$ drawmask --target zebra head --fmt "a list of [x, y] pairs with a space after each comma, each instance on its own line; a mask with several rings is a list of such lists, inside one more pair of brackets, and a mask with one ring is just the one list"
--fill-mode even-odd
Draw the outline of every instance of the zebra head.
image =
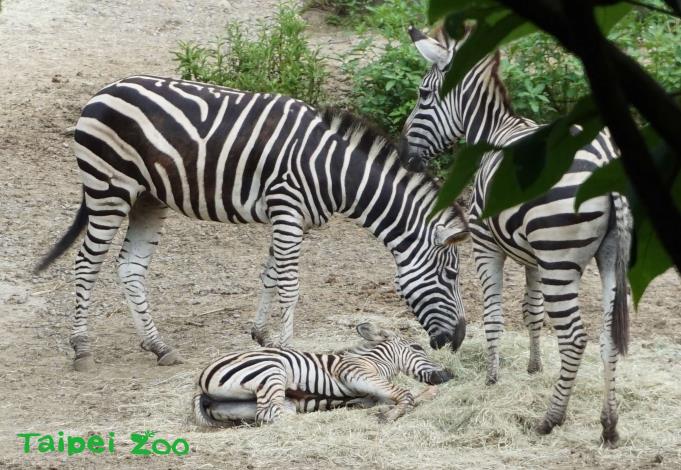
[[416, 105], [404, 124], [400, 153], [403, 165], [413, 171], [424, 171], [433, 157], [448, 149], [463, 135], [463, 131], [455, 118], [453, 92], [442, 98], [439, 92], [454, 53], [463, 40], [457, 42], [448, 37], [442, 30], [438, 30], [437, 39], [430, 38], [414, 27], [410, 27], [408, 31], [415, 46], [420, 53], [432, 66], [422, 80]]
[[459, 283], [458, 279], [459, 267], [457, 244], [467, 239], [469, 232], [462, 212], [449, 209], [427, 223], [425, 233], [419, 233], [420, 242], [413, 245], [413, 249], [396, 258], [397, 264], [397, 273], [395, 277], [395, 289], [405, 301], [429, 335], [431, 348], [438, 349], [449, 343], [456, 352], [465, 338], [466, 330], [465, 312], [459, 291]]
[[448, 370], [430, 360], [421, 345], [409, 341], [388, 330], [378, 329], [370, 323], [363, 323], [357, 326], [358, 333], [366, 340], [375, 345], [367, 354], [376, 357], [380, 360], [391, 364], [400, 372], [413, 377], [421, 382], [433, 385], [444, 383], [453, 378], [453, 374]]

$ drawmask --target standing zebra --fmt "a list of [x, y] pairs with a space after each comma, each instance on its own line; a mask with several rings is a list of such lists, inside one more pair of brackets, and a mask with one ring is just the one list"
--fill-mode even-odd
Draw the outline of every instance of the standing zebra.
[[[420, 381], [433, 385], [444, 383], [452, 378], [452, 373], [429, 360], [421, 346], [410, 342], [386, 330], [378, 330], [369, 323], [357, 325], [357, 331], [367, 342], [356, 347], [330, 354], [316, 354], [284, 348], [231, 353], [215, 361], [202, 372], [198, 382], [200, 393], [194, 397], [193, 405], [196, 422], [204, 426], [219, 426], [227, 422], [245, 420], [267, 423], [275, 421], [285, 413], [317, 411], [347, 406], [370, 406], [385, 402], [396, 405], [381, 416], [384, 421], [393, 421], [412, 409], [422, 395], [416, 397], [408, 390], [393, 384], [389, 381], [399, 373], [407, 374]], [[427, 389], [424, 394], [430, 394], [433, 390]]]
[[[271, 223], [272, 242], [262, 279], [263, 287], [252, 335], [261, 344], [287, 346], [292, 336], [293, 313], [299, 294], [298, 261], [303, 235], [310, 227], [324, 225], [333, 213], [340, 213], [371, 231], [391, 251], [397, 265], [396, 286], [430, 336], [433, 348], [451, 342], [456, 349], [465, 335], [464, 313], [457, 287], [458, 260], [455, 244], [467, 236], [466, 226], [453, 209], [429, 220], [438, 187], [429, 179], [402, 169], [394, 145], [344, 116], [323, 116], [300, 101], [278, 95], [255, 94], [200, 83], [147, 76], [133, 76], [106, 86], [85, 105], [75, 131], [75, 151], [83, 182], [83, 200], [72, 227], [36, 268], [39, 272], [64, 252], [85, 229], [85, 238], [76, 259], [76, 311], [70, 341], [75, 351], [74, 368], [85, 371], [94, 365], [87, 333], [87, 315], [92, 289], [111, 242], [126, 216], [130, 223], [118, 260], [118, 272], [136, 328], [142, 339], [142, 348], [155, 353], [161, 366], [182, 362], [178, 353], [163, 342], [150, 315], [146, 295], [146, 273], [169, 208], [196, 219], [236, 223]], [[278, 294], [282, 332], [273, 342], [266, 331], [269, 306]]]
[[[617, 156], [617, 152], [606, 128], [588, 145], [577, 152], [571, 167], [558, 183], [543, 196], [505, 211], [494, 217], [481, 219], [487, 188], [502, 158], [501, 152], [489, 152], [483, 158], [475, 179], [469, 217], [477, 273], [482, 282], [484, 301], [484, 326], [487, 342], [487, 384], [497, 382], [499, 359], [498, 346], [503, 327], [501, 304], [504, 260], [508, 256], [526, 267], [526, 286], [522, 315], [530, 337], [529, 374], [541, 370], [539, 340], [545, 310], [551, 320], [558, 339], [561, 362], [560, 376], [553, 393], [547, 413], [536, 429], [544, 435], [563, 422], [568, 401], [586, 344], [586, 338], [578, 306], [578, 292], [581, 276], [589, 261], [595, 256], [603, 284], [603, 330], [600, 337], [600, 347], [604, 368], [605, 391], [601, 419], [604, 443], [614, 445], [618, 439], [616, 427], [618, 417], [615, 393], [615, 371], [619, 353], [625, 354], [628, 340], [628, 319], [626, 273], [629, 258], [631, 219], [627, 201], [618, 194], [605, 195], [585, 202], [577, 213], [574, 209], [574, 198], [578, 187], [592, 172]], [[437, 41], [412, 28], [410, 34], [417, 49], [433, 66], [423, 79], [419, 91], [419, 100], [404, 126], [409, 148], [403, 158], [409, 167], [424, 167], [428, 160], [462, 137], [469, 143], [486, 142], [501, 147], [517, 141], [538, 129], [538, 125], [513, 113], [504, 87], [498, 75], [499, 53], [485, 58], [469, 71], [458, 87], [440, 100], [439, 93], [445, 72], [458, 45], [440, 31]]]

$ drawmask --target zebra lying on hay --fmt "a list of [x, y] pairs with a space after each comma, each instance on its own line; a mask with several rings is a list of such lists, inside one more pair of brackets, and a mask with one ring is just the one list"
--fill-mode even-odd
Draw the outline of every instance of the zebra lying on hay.
[[[619, 354], [625, 354], [628, 340], [627, 271], [631, 238], [632, 218], [626, 198], [614, 193], [587, 200], [576, 212], [574, 205], [577, 188], [597, 168], [601, 167], [618, 155], [608, 130], [604, 129], [591, 143], [577, 152], [570, 168], [560, 181], [543, 196], [504, 211], [488, 219], [481, 219], [488, 187], [502, 159], [502, 152], [488, 152], [483, 157], [476, 175], [469, 216], [477, 274], [482, 282], [484, 297], [484, 325], [488, 349], [487, 384], [497, 382], [499, 359], [498, 346], [503, 327], [501, 304], [504, 261], [508, 256], [526, 267], [526, 282], [523, 315], [530, 337], [529, 373], [541, 370], [539, 339], [545, 311], [549, 316], [557, 336], [561, 361], [560, 376], [553, 393], [546, 415], [536, 429], [544, 435], [563, 422], [568, 402], [586, 345], [586, 337], [579, 311], [578, 294], [581, 277], [588, 263], [595, 257], [603, 285], [603, 327], [600, 339], [601, 356], [604, 366], [604, 397], [601, 416], [603, 442], [611, 446], [617, 442], [617, 405], [615, 393], [615, 372]], [[437, 41], [412, 28], [410, 34], [417, 48], [433, 65], [422, 81], [417, 104], [407, 121], [404, 131], [408, 141], [408, 150], [403, 157], [412, 168], [423, 168], [428, 160], [462, 137], [469, 143], [485, 142], [502, 147], [517, 141], [541, 128], [538, 124], [513, 113], [505, 88], [498, 74], [499, 54], [488, 56], [471, 69], [458, 86], [441, 100], [439, 94], [445, 72], [460, 42], [452, 41], [441, 30]]]
[[386, 330], [378, 330], [367, 322], [357, 326], [358, 333], [367, 341], [363, 344], [337, 353], [325, 354], [308, 353], [286, 348], [231, 353], [215, 361], [202, 372], [198, 384], [202, 392], [194, 397], [193, 405], [196, 422], [204, 426], [220, 426], [236, 421], [274, 422], [283, 414], [324, 410], [347, 406], [369, 407], [379, 403], [394, 403], [393, 407], [380, 416], [383, 420], [392, 421], [410, 411], [417, 402], [435, 393], [431, 387], [415, 398], [410, 391], [393, 384], [389, 381], [399, 373], [404, 373], [430, 385], [441, 384], [453, 378], [451, 373], [429, 360], [421, 346], [410, 342]]
[[[161, 230], [170, 208], [194, 219], [234, 223], [271, 223], [273, 240], [262, 278], [263, 287], [252, 334], [261, 345], [288, 345], [292, 337], [294, 309], [299, 295], [298, 264], [303, 235], [309, 228], [324, 225], [334, 213], [341, 214], [372, 232], [391, 251], [397, 266], [395, 285], [430, 337], [432, 348], [451, 343], [456, 350], [465, 336], [464, 310], [458, 292], [458, 262], [456, 244], [467, 237], [467, 229], [454, 208], [429, 219], [439, 187], [430, 179], [402, 168], [394, 145], [348, 117], [326, 117], [298, 100], [271, 94], [256, 94], [194, 82], [139, 75], [118, 81], [103, 89], [84, 106], [74, 133], [75, 151], [83, 182], [83, 199], [73, 225], [36, 268], [39, 272], [67, 250], [83, 230], [86, 234], [76, 260], [76, 309], [70, 341], [75, 353], [74, 367], [79, 371], [95, 367], [86, 324], [93, 286], [114, 237], [126, 217], [130, 223], [118, 260], [118, 272], [143, 349], [154, 352], [161, 366], [181, 362], [180, 355], [163, 341], [150, 315], [145, 278], [153, 254], [161, 238]], [[270, 305], [278, 296], [281, 324], [279, 336], [271, 340], [266, 329]]]

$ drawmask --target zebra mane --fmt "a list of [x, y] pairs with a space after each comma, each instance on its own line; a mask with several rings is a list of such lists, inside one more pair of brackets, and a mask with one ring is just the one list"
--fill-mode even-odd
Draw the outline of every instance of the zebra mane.
[[[390, 164], [397, 164], [401, 170], [409, 174], [411, 178], [416, 178], [419, 187], [427, 185], [437, 192], [441, 189], [441, 184], [432, 174], [425, 172], [413, 172], [404, 167], [399, 156], [402, 149], [396, 144], [391, 136], [383, 129], [365, 119], [343, 109], [331, 107], [321, 109], [320, 116], [322, 120], [332, 131], [338, 133], [345, 141], [358, 140], [357, 149], [368, 154], [373, 146], [378, 143], [383, 149], [376, 155], [376, 160]], [[466, 218], [456, 202], [450, 210], [452, 217], [460, 217], [465, 222]]]

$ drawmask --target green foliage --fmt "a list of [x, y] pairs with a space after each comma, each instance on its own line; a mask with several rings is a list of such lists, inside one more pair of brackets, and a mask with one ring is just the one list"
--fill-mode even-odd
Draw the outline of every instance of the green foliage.
[[362, 63], [362, 57], [368, 52], [365, 47], [358, 48], [353, 56], [343, 64], [344, 71], [352, 80], [350, 103], [352, 110], [384, 128], [391, 134], [398, 134], [405, 119], [415, 104], [418, 87], [427, 67], [411, 43], [406, 41], [399, 43], [390, 42], [386, 45], [382, 53], [374, 60], [367, 63]]
[[322, 87], [327, 75], [323, 59], [319, 55], [318, 50], [310, 47], [304, 36], [305, 23], [300, 17], [293, 6], [286, 4], [281, 4], [272, 24], [262, 22], [258, 24], [255, 40], [250, 39], [245, 26], [239, 22], [232, 22], [228, 24], [225, 34], [206, 46], [190, 42], [180, 42], [179, 47], [174, 53], [182, 78], [221, 85], [254, 92], [265, 92], [278, 93], [294, 97], [314, 105], [323, 101], [326, 97]]
[[[547, 121], [567, 112], [581, 96], [588, 94], [589, 87], [584, 77], [579, 60], [567, 52], [547, 33], [536, 33], [511, 43], [507, 48], [502, 63], [503, 77], [513, 99], [513, 105], [518, 114], [540, 121]], [[663, 14], [636, 8], [621, 19], [622, 5], [618, 5], [613, 17], [603, 19], [611, 27], [614, 20], [620, 20], [610, 31], [609, 37], [642, 65], [667, 90], [681, 90], [681, 20]], [[662, 1], [649, 1], [652, 5], [661, 6]]]
[[[547, 191], [568, 168], [576, 150], [592, 139], [602, 124], [574, 59], [558, 48], [548, 36], [530, 35], [510, 47], [510, 58], [506, 63], [513, 96], [516, 89], [516, 108], [524, 108], [537, 115], [542, 104], [550, 104], [553, 111], [562, 115], [575, 102], [571, 112], [520, 141], [504, 148], [504, 157], [488, 190], [484, 218], [524, 201], [530, 200]], [[622, 168], [622, 163], [617, 161], [593, 173], [580, 189], [576, 201], [577, 205], [588, 198], [611, 192], [624, 193], [631, 203], [635, 221], [633, 259], [628, 273], [636, 303], [651, 281], [674, 264], [654, 229], [655, 224], [639, 201], [638, 194], [648, 194], [652, 191], [667, 191], [677, 208], [681, 207], [681, 177], [679, 155], [649, 127], [643, 131], [648, 150], [663, 184], [661, 188], [632, 187]], [[631, 6], [620, 2], [597, 10], [596, 18], [603, 34], [612, 29], [612, 37], [668, 89], [678, 91], [681, 77], [681, 19], [638, 11], [621, 20]], [[458, 31], [464, 19], [473, 18], [477, 20], [477, 28], [456, 54], [452, 66], [445, 79], [448, 89], [452, 89], [479, 59], [513, 36], [521, 36], [528, 31], [520, 26], [522, 20], [498, 2], [465, 0], [454, 1], [432, 0], [429, 15], [431, 21], [447, 15], [445, 24], [450, 33]], [[457, 159], [439, 195], [437, 207], [443, 207], [456, 198], [470, 179], [487, 146], [477, 145], [465, 148]], [[573, 123], [582, 124], [583, 132], [573, 136], [568, 130]], [[611, 81], [618, 82], [618, 77], [610, 77]]]

